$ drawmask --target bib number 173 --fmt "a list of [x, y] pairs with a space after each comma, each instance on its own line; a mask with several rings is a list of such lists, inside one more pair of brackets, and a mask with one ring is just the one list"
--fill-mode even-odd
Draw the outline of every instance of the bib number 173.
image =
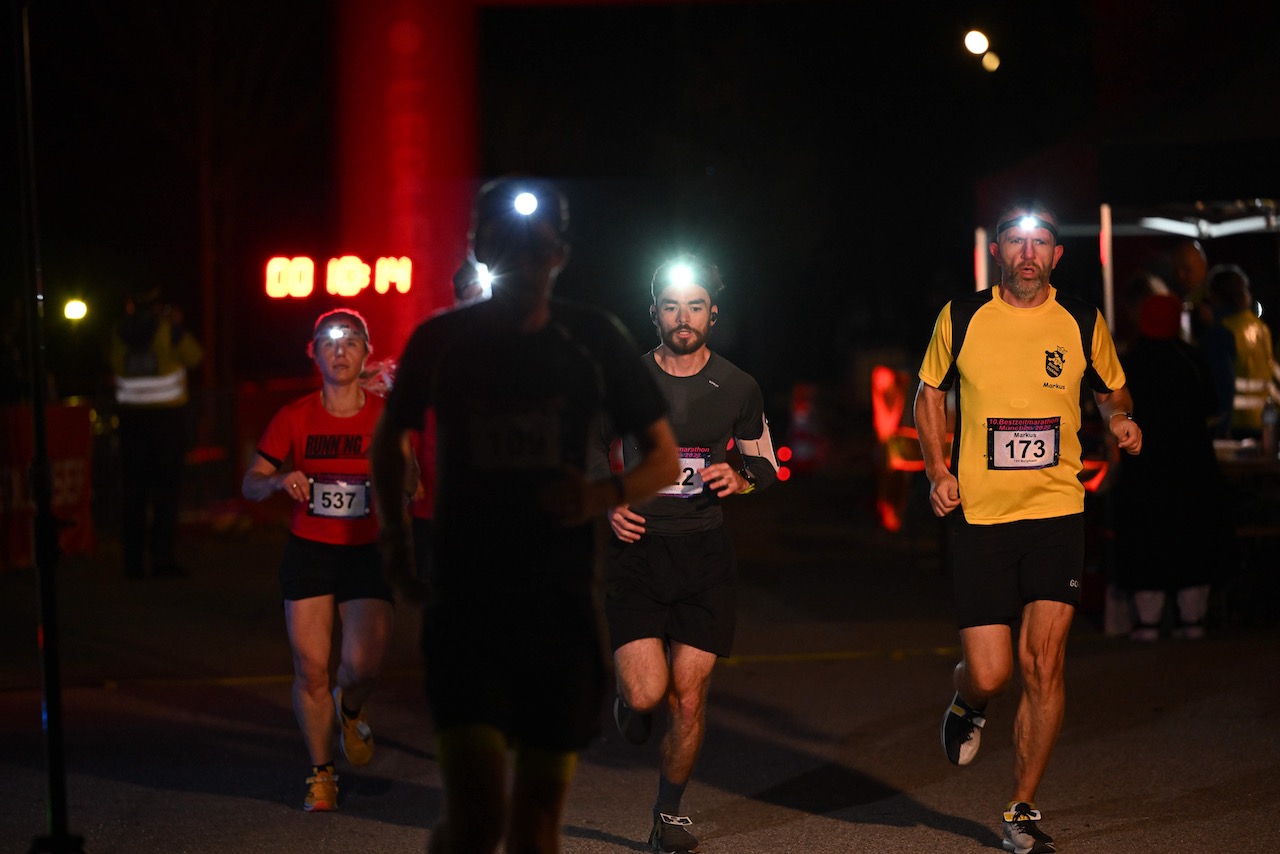
[[1057, 465], [1060, 451], [1060, 418], [992, 418], [987, 421], [988, 469], [997, 470], [1022, 469], [1038, 469]]

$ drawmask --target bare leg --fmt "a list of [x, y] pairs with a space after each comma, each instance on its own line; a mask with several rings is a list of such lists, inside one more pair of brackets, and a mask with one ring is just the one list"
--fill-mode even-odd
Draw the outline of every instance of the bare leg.
[[667, 693], [670, 677], [665, 644], [661, 638], [642, 638], [623, 645], [616, 650], [614, 657], [619, 692], [626, 704], [637, 712], [646, 713], [653, 711]]
[[664, 776], [673, 783], [682, 784], [689, 780], [701, 748], [705, 731], [705, 711], [711, 673], [716, 659], [715, 654], [674, 642], [671, 647], [671, 663], [672, 677], [667, 696], [670, 716], [670, 725], [663, 739], [661, 749], [661, 769]]
[[496, 729], [481, 725], [454, 727], [437, 736], [437, 750], [443, 782], [444, 798], [442, 816], [431, 832], [427, 848], [428, 854], [488, 854], [496, 851], [501, 841], [506, 821], [507, 746], [504, 736]]
[[359, 712], [375, 687], [389, 642], [393, 620], [393, 608], [390, 602], [379, 599], [359, 599], [341, 603], [338, 608], [342, 621], [342, 639], [341, 658], [336, 675], [336, 683], [343, 688], [343, 702], [348, 712]]
[[1009, 685], [1013, 670], [1012, 633], [1009, 626], [1000, 624], [964, 628], [960, 632], [962, 658], [954, 670], [953, 679], [954, 687], [964, 701], [974, 708], [983, 709], [988, 701], [1003, 694]]
[[506, 838], [506, 854], [555, 854], [559, 851], [564, 809], [570, 784], [576, 769], [577, 753], [551, 752], [535, 748], [523, 748], [518, 751], [516, 758], [510, 822]]
[[1064, 670], [1066, 641], [1075, 609], [1066, 603], [1050, 601], [1034, 601], [1025, 606], [1019, 641], [1019, 661], [1023, 686], [1014, 725], [1015, 769], [1015, 788], [1012, 800], [1033, 803], [1060, 731], [1065, 709], [1065, 689]]
[[294, 676], [292, 691], [293, 706], [312, 764], [317, 765], [333, 760], [335, 713], [331, 696], [329, 668], [334, 615], [334, 599], [327, 595], [298, 600], [286, 600], [285, 605], [286, 626], [293, 654]]

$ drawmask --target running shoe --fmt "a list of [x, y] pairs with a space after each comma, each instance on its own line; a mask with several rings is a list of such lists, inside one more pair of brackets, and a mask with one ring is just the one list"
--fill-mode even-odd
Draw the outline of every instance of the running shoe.
[[985, 723], [984, 710], [976, 710], [968, 706], [957, 692], [945, 715], [941, 732], [942, 742], [947, 758], [952, 764], [961, 766], [969, 764], [976, 756], [980, 743], [981, 730]]
[[320, 770], [306, 779], [309, 788], [304, 800], [304, 810], [308, 812], [327, 811], [336, 811], [338, 807], [338, 796], [337, 775], [327, 770]]
[[1040, 829], [1038, 823], [1041, 818], [1041, 812], [1028, 803], [1020, 802], [1012, 805], [1003, 814], [1003, 846], [1005, 850], [1019, 854], [1051, 854], [1056, 851], [1051, 837]]
[[615, 698], [614, 711], [614, 718], [617, 728], [627, 741], [634, 745], [642, 745], [649, 739], [652, 729], [653, 713], [641, 713], [637, 712], [627, 705], [620, 695]]
[[649, 842], [655, 854], [696, 854], [698, 850], [698, 839], [689, 831], [692, 823], [688, 816], [674, 816], [663, 813], [656, 813]]
[[374, 748], [374, 741], [371, 729], [365, 720], [363, 710], [354, 717], [349, 717], [345, 714], [342, 703], [342, 691], [340, 687], [335, 687], [333, 694], [340, 731], [340, 744], [342, 752], [347, 761], [356, 766], [365, 765], [372, 759]]

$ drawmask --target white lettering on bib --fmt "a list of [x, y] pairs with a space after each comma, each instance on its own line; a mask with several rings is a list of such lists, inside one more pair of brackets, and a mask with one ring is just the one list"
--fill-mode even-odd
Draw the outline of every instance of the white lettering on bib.
[[1060, 451], [1060, 435], [1061, 419], [1057, 417], [1041, 418], [988, 418], [987, 423], [987, 467], [992, 470], [1039, 469], [1057, 465]]
[[369, 516], [371, 511], [370, 494], [370, 481], [363, 476], [323, 475], [316, 475], [308, 478], [310, 485], [310, 499], [308, 510], [310, 515], [337, 518], [363, 518]]

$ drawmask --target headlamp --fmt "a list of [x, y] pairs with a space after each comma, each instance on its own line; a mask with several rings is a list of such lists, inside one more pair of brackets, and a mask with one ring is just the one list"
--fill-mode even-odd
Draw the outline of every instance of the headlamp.
[[513, 202], [514, 210], [522, 216], [530, 216], [538, 209], [538, 199], [532, 192], [524, 191], [517, 194]]
[[323, 338], [335, 342], [342, 339], [353, 338], [368, 342], [361, 331], [351, 326], [343, 324], [334, 324], [326, 327], [318, 332], [317, 337], [317, 341]]
[[670, 268], [667, 278], [669, 284], [679, 286], [687, 286], [694, 283], [694, 273], [692, 267], [686, 263], [677, 263]]
[[1033, 215], [1020, 215], [997, 225], [996, 238], [1005, 231], [1014, 227], [1025, 229], [1043, 228], [1049, 231], [1056, 242], [1058, 238], [1057, 228], [1053, 223]]

